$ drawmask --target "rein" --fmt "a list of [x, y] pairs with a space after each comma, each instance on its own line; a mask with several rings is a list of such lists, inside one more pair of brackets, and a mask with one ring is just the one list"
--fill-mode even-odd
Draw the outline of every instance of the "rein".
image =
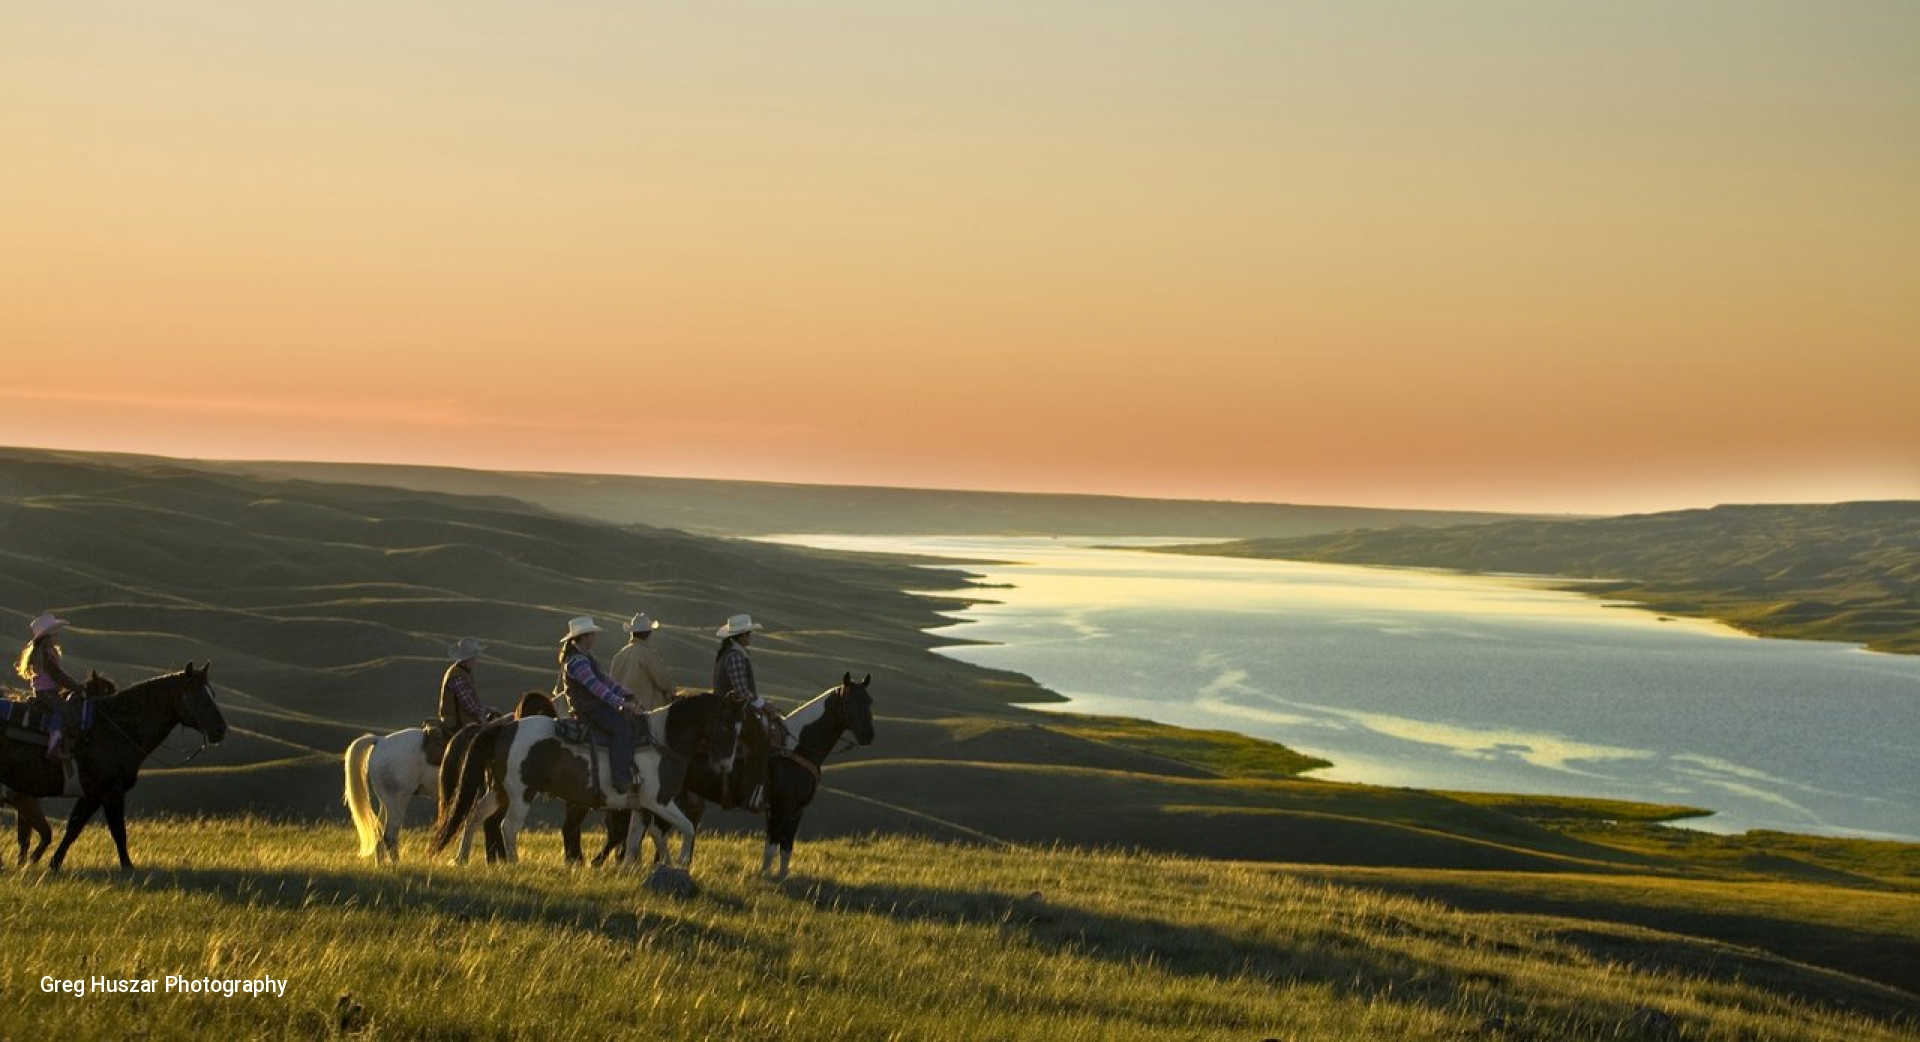
[[[209, 743], [205, 734], [196, 727], [189, 727], [202, 735], [199, 746], [178, 763], [169, 764], [156, 761], [156, 765], [162, 769], [174, 769], [185, 766], [206, 749]], [[140, 743], [107, 712], [96, 711], [96, 718], [107, 723], [133, 747], [140, 748]], [[153, 758], [154, 750], [147, 750], [143, 756], [142, 762]], [[184, 702], [176, 702], [176, 709], [180, 707]], [[176, 692], [175, 699], [184, 698]], [[107, 706], [102, 706], [100, 710], [105, 710]]]

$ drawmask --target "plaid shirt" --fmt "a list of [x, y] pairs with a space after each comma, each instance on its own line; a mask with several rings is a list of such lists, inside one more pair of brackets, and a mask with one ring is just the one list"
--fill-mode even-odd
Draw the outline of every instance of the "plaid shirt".
[[457, 670], [450, 676], [448, 685], [462, 710], [476, 719], [483, 721], [494, 715], [492, 711], [480, 702], [474, 685], [469, 675], [463, 670]]
[[726, 688], [734, 694], [745, 698], [755, 706], [764, 706], [764, 701], [755, 689], [747, 651], [737, 643], [732, 643], [722, 657], [721, 666], [728, 683]]
[[589, 655], [581, 652], [569, 656], [566, 665], [566, 676], [615, 709], [622, 708], [632, 696], [626, 690], [603, 675]]

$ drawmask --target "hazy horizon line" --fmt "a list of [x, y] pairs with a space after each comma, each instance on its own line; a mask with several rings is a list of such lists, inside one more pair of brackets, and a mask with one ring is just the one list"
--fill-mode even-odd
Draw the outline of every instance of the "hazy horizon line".
[[435, 462], [364, 459], [169, 455], [157, 452], [17, 443], [0, 446], [0, 451], [34, 452], [83, 457], [121, 458], [181, 464], [276, 466], [283, 465], [445, 471], [501, 475], [669, 481], [891, 492], [1090, 499], [1304, 509], [1485, 515], [1516, 518], [1579, 520], [1703, 510], [1726, 506], [1798, 505], [1807, 506], [1886, 502], [1920, 502], [1920, 498], [1882, 497], [1827, 499], [1730, 501], [1608, 511], [1530, 509], [1393, 504], [1370, 502], [1314, 502], [1206, 496], [1157, 495], [1112, 491], [900, 484], [859, 481], [806, 480], [702, 474], [521, 468]]

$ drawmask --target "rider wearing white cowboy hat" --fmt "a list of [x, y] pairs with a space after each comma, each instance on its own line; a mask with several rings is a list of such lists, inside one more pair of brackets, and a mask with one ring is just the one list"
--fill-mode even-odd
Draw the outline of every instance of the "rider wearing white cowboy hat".
[[614, 791], [623, 792], [631, 788], [635, 743], [632, 718], [627, 711], [634, 698], [628, 690], [608, 677], [589, 653], [596, 636], [602, 629], [590, 615], [570, 619], [567, 635], [560, 641], [559, 661], [561, 681], [573, 713], [609, 739], [609, 773]]
[[[753, 621], [749, 614], [735, 614], [714, 632], [721, 642], [716, 652], [712, 685], [715, 693], [743, 699], [760, 711], [767, 724], [769, 743], [776, 750], [786, 750], [790, 739], [782, 714], [758, 693], [747, 648], [754, 633], [765, 628]], [[757, 785], [748, 800], [748, 808], [759, 811], [762, 799], [761, 787]]]
[[472, 664], [486, 648], [476, 638], [469, 636], [450, 646], [447, 653], [451, 663], [444, 675], [438, 703], [438, 714], [448, 735], [470, 725], [481, 724], [502, 715], [479, 701], [472, 675]]
[[628, 643], [615, 654], [608, 667], [608, 673], [613, 680], [632, 693], [640, 711], [651, 711], [664, 707], [674, 698], [675, 688], [670, 678], [661, 652], [649, 643], [652, 634], [661, 624], [643, 612], [633, 616], [626, 628], [630, 636]]
[[47, 756], [56, 759], [64, 759], [63, 735], [66, 724], [66, 694], [84, 690], [64, 669], [62, 663], [62, 650], [56, 641], [55, 634], [70, 623], [50, 612], [45, 612], [30, 621], [30, 639], [16, 662], [16, 671], [21, 678], [29, 681], [36, 700], [51, 711]]

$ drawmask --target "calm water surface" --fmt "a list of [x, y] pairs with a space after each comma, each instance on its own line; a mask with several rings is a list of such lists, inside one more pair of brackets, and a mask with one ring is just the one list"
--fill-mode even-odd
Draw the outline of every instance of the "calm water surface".
[[1722, 832], [1758, 828], [1920, 840], [1920, 657], [1881, 655], [1838, 644], [1752, 639], [1716, 623], [1673, 619], [1543, 587], [1538, 580], [1468, 577], [1426, 571], [1163, 555], [1048, 539], [794, 536], [782, 540], [836, 549], [929, 555], [999, 562], [931, 565], [927, 592], [953, 592], [970, 576], [1008, 587], [974, 592], [996, 600], [953, 614], [954, 624], [932, 631], [957, 642], [940, 651], [968, 663], [1024, 673], [1070, 700], [1039, 708], [1141, 717], [1178, 725], [1229, 729], [1266, 738], [1334, 761], [1321, 777], [1388, 785], [1596, 796], [1706, 807], [1716, 814], [1689, 824]]

